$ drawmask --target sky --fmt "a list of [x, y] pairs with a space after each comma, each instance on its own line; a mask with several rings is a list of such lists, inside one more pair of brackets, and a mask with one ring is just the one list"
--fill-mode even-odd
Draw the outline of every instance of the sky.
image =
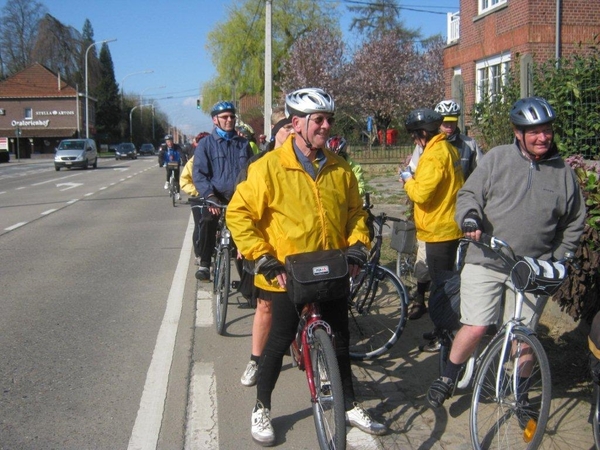
[[[231, 8], [240, 2], [233, 0], [85, 0], [36, 0], [46, 6], [50, 14], [65, 25], [69, 25], [81, 31], [86, 18], [90, 20], [96, 41], [118, 39], [108, 43], [114, 66], [116, 81], [126, 94], [143, 95], [144, 101], [153, 99], [168, 116], [171, 123], [193, 137], [200, 131], [211, 131], [212, 125], [210, 117], [195, 107], [203, 84], [213, 78], [216, 74], [206, 47], [207, 34], [214, 29], [217, 23], [226, 21]], [[447, 35], [446, 13], [459, 11], [459, 0], [409, 0], [398, 2], [402, 9], [401, 19], [408, 28], [420, 28], [424, 38], [436, 34]], [[345, 14], [341, 19], [343, 32], [347, 34], [350, 17], [344, 5], [339, 10]], [[8, 0], [0, 0], [0, 8], [4, 7]], [[151, 70], [152, 73], [138, 73]]]

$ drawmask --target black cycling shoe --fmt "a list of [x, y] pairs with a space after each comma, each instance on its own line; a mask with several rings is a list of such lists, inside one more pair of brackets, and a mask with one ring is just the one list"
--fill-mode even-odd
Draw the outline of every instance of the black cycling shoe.
[[200, 266], [198, 270], [196, 271], [195, 275], [196, 279], [200, 280], [201, 281], [209, 281], [210, 279], [210, 269], [207, 267]]

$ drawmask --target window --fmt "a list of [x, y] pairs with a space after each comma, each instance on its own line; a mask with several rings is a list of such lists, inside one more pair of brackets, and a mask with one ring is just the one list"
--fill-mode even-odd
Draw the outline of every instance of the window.
[[24, 111], [24, 119], [30, 120], [34, 118], [33, 117], [32, 108], [25, 108]]
[[479, 0], [479, 14], [482, 14], [494, 9], [502, 5], [507, 3], [507, 0]]
[[509, 69], [510, 59], [510, 55], [500, 55], [476, 63], [476, 101], [480, 102], [485, 99], [493, 100], [496, 95], [500, 93], [502, 86], [506, 84]]

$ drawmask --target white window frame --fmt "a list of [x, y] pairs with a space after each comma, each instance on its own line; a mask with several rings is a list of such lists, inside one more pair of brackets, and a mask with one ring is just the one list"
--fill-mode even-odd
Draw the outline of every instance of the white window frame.
[[33, 109], [29, 107], [25, 108], [24, 109], [24, 119], [29, 120], [33, 119]]
[[479, 10], [478, 12], [479, 14], [483, 14], [488, 12], [502, 5], [506, 4], [508, 0], [478, 0], [478, 6]]
[[494, 56], [477, 62], [475, 67], [476, 73], [476, 102], [478, 103], [482, 101], [484, 97], [484, 92], [493, 99], [494, 95], [499, 92], [500, 88], [506, 84], [509, 71], [511, 58], [510, 53]]

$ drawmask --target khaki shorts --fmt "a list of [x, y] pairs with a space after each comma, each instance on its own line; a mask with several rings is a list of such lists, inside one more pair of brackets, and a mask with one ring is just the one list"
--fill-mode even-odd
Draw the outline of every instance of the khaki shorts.
[[[460, 307], [462, 324], [480, 326], [498, 324], [502, 307], [504, 312], [502, 318], [503, 324], [514, 315], [515, 295], [512, 284], [507, 274], [480, 265], [466, 264], [461, 273], [461, 283], [460, 292], [461, 302]], [[526, 292], [521, 315], [524, 319], [522, 323], [535, 330], [548, 298], [547, 296], [535, 296]], [[504, 298], [505, 302], [500, 301]]]
[[419, 283], [426, 283], [430, 281], [430, 278], [426, 258], [426, 252], [425, 247], [426, 245], [424, 241], [418, 240], [418, 246], [414, 269], [415, 277]]

